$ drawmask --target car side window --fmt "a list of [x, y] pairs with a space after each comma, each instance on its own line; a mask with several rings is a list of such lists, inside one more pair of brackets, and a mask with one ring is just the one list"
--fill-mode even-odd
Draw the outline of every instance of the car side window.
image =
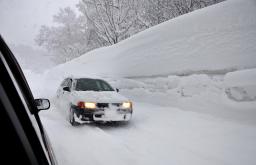
[[68, 82], [68, 78], [66, 79], [61, 83], [61, 87], [66, 87]]
[[71, 87], [74, 91], [76, 87], [76, 84], [77, 80], [75, 78], [72, 82], [72, 87]]
[[67, 81], [67, 85], [71, 90], [72, 84], [72, 79], [68, 79]]
[[101, 83], [104, 90], [109, 90], [110, 89], [109, 86], [108, 87], [105, 83]]

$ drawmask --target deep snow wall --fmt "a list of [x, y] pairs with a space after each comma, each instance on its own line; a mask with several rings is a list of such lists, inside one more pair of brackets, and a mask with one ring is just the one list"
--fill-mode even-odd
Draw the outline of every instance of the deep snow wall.
[[94, 50], [82, 56], [67, 63], [58, 66], [52, 70], [53, 73], [70, 74], [80, 74], [85, 75], [94, 74], [107, 76], [132, 77], [170, 75], [180, 75], [196, 73], [225, 73], [231, 71], [256, 67], [256, 2], [255, 0], [228, 0], [221, 3], [189, 13], [181, 16], [148, 29], [121, 42], [115, 45]]

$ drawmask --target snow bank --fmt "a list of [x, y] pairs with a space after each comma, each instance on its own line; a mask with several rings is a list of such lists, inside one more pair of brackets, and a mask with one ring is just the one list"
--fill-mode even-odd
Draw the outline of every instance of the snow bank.
[[147, 78], [133, 79], [133, 80], [125, 78], [121, 79], [113, 79], [109, 81], [112, 85], [120, 89], [121, 93], [123, 93], [131, 97], [135, 100], [137, 100], [154, 103], [154, 104], [167, 105], [172, 105], [177, 103], [179, 99], [197, 97], [203, 97], [207, 94], [215, 95], [217, 93], [221, 93], [223, 81], [221, 76], [216, 76], [212, 77], [204, 74], [198, 74], [200, 75], [180, 76], [173, 76], [153, 78]]
[[199, 95], [203, 92], [205, 92], [208, 88], [216, 86], [220, 86], [220, 81], [209, 76], [204, 74], [198, 74], [200, 75], [180, 76], [170, 76], [166, 77], [150, 78], [131, 79], [125, 78], [111, 79], [109, 80], [112, 85], [122, 90], [134, 90], [141, 89], [149, 92], [166, 93], [170, 93], [174, 94], [178, 96], [187, 97], [191, 97], [195, 95]]
[[233, 72], [228, 73], [225, 77], [225, 84], [227, 87], [230, 86], [234, 86], [232, 87], [239, 86], [256, 86], [256, 69], [246, 69], [248, 70], [244, 70]]
[[67, 73], [75, 74], [80, 73], [85, 75], [90, 74], [95, 74], [107, 76], [137, 77], [144, 76], [148, 76], [171, 75], [171, 74], [180, 75], [196, 73], [225, 73], [229, 71], [256, 67], [256, 16], [256, 5], [254, 0], [230, 0], [199, 10], [189, 13], [166, 22], [135, 35], [130, 38], [112, 46], [98, 49], [90, 52], [72, 61], [56, 67], [55, 70], [61, 71]]
[[64, 76], [59, 74], [60, 75], [54, 75], [56, 74], [50, 75], [46, 73], [40, 73], [29, 70], [23, 70], [23, 72], [29, 85], [32, 92], [34, 96], [34, 98], [51, 98], [55, 96], [58, 88], [61, 82], [62, 81], [64, 80]]
[[47, 89], [47, 86], [45, 86], [45, 81], [44, 77], [42, 73], [36, 73], [30, 70], [23, 70], [23, 72], [29, 85], [32, 92], [34, 96], [34, 98], [38, 98], [42, 97], [47, 96], [47, 91], [44, 89]]
[[245, 109], [249, 106], [250, 107], [254, 107], [255, 110], [256, 106], [256, 69], [249, 69], [251, 70], [246, 70], [233, 72], [229, 73], [225, 76], [224, 84], [225, 88], [224, 87], [225, 95], [228, 104], [234, 107], [239, 107]]
[[[248, 98], [256, 95], [255, 86], [252, 88], [248, 88], [248, 81], [243, 84], [242, 81], [244, 81], [243, 77], [236, 77], [237, 81], [241, 81], [240, 88], [247, 91], [247, 94], [241, 93], [243, 95], [233, 95], [237, 86], [233, 90], [232, 80], [230, 83], [225, 80], [230, 79], [230, 75], [234, 74], [238, 74], [238, 72], [231, 72], [226, 75], [212, 75], [198, 74], [187, 76], [172, 76], [148, 78], [143, 78], [133, 79], [125, 78], [109, 79], [109, 81], [114, 87], [120, 88], [120, 92], [131, 100], [135, 100], [138, 102], [144, 102], [156, 105], [171, 107], [175, 107], [187, 111], [192, 111], [211, 115], [219, 118], [219, 117], [240, 122], [252, 123], [256, 124], [255, 121], [256, 110], [255, 112], [256, 103], [256, 99], [248, 99]], [[231, 98], [227, 93], [227, 89], [231, 89], [232, 93]], [[240, 100], [233, 99], [234, 96], [244, 98]]]

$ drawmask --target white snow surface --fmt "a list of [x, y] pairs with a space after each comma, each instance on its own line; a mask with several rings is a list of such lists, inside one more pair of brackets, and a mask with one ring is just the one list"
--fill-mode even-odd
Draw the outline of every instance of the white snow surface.
[[225, 77], [224, 83], [226, 96], [230, 99], [235, 101], [238, 102], [244, 102], [243, 104], [235, 105], [236, 107], [238, 106], [243, 107], [248, 106], [244, 104], [248, 104], [247, 102], [253, 103], [254, 101], [254, 107], [256, 107], [256, 69], [247, 69], [249, 70], [245, 70], [228, 73]]
[[256, 141], [256, 127], [251, 125], [242, 124], [192, 112], [188, 112], [172, 107], [162, 107], [147, 103], [134, 103], [134, 109], [135, 109], [132, 120], [129, 124], [88, 124], [77, 127], [73, 127], [65, 120], [59, 110], [54, 107], [49, 111], [41, 112], [41, 118], [52, 142], [59, 164], [64, 165], [100, 164], [127, 165], [142, 165], [146, 164], [151, 165], [159, 164], [202, 165], [228, 165], [226, 164], [239, 165], [243, 164], [250, 165], [255, 165]]
[[144, 31], [125, 40], [115, 45], [94, 50], [70, 62], [58, 66], [53, 71], [68, 74], [95, 74], [107, 76], [139, 77], [142, 76], [154, 76], [176, 74], [207, 73], [225, 73], [230, 71], [256, 67], [256, 16], [256, 4], [255, 0], [227, 0], [227, 1], [199, 10], [189, 13], [166, 22]]
[[[59, 164], [68, 165], [90, 164], [139, 165], [163, 165], [167, 164], [192, 165], [225, 165], [229, 164], [236, 165], [256, 165], [255, 155], [256, 151], [256, 99], [254, 99], [256, 91], [255, 79], [256, 67], [256, 13], [256, 0], [229, 0], [222, 3], [190, 13], [149, 29], [130, 38], [114, 46], [98, 49], [70, 62], [58, 66], [43, 74], [39, 74], [29, 71], [24, 71], [35, 97], [46, 97], [51, 99], [52, 107], [49, 111], [41, 111], [40, 116], [52, 142]], [[56, 107], [56, 91], [64, 77], [71, 75], [77, 77], [93, 77], [97, 76], [106, 80], [115, 88], [119, 88], [121, 94], [133, 101], [134, 108], [132, 120], [127, 124], [87, 124], [76, 127], [72, 127], [65, 118], [67, 110]]]
[[246, 86], [255, 85], [256, 87], [256, 69], [246, 69], [248, 70], [244, 70], [233, 72], [228, 73], [225, 77], [225, 82], [226, 86], [241, 86], [248, 85]]

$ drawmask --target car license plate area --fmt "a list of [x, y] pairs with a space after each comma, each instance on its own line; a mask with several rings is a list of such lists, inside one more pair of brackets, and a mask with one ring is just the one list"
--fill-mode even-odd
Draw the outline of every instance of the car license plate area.
[[118, 116], [118, 114], [117, 110], [110, 109], [106, 109], [108, 110], [105, 110], [105, 116], [108, 117], [113, 117]]

